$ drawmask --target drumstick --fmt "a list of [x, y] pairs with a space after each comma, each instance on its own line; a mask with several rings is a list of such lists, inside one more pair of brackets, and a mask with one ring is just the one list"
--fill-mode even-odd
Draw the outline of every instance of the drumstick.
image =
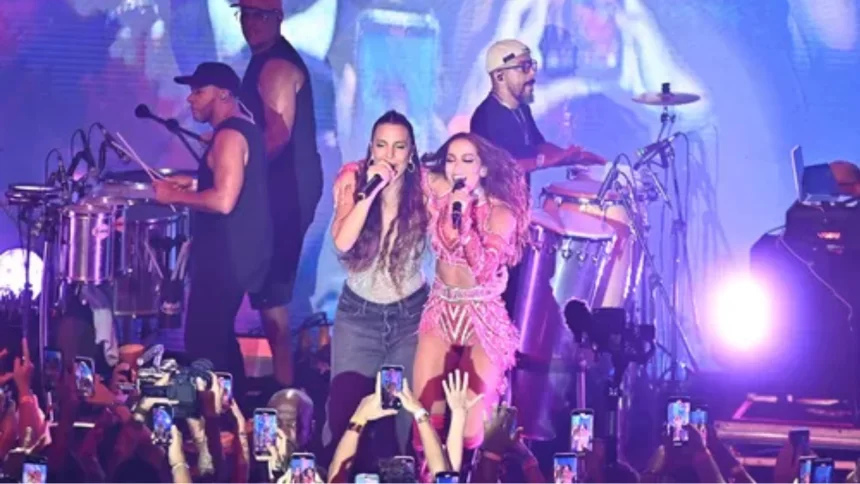
[[140, 165], [151, 179], [153, 182], [157, 179], [161, 180], [165, 179], [162, 175], [144, 162], [130, 145], [118, 131], [116, 134], [117, 139], [121, 142], [127, 153], [131, 155], [132, 159]]

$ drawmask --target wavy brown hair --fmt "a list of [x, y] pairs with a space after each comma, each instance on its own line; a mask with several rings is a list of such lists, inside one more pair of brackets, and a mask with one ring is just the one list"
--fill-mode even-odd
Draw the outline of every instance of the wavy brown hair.
[[[377, 196], [371, 206], [365, 223], [356, 242], [350, 250], [341, 255], [340, 259], [350, 271], [358, 272], [369, 269], [376, 255], [380, 255], [380, 269], [389, 271], [393, 281], [398, 288], [406, 275], [407, 265], [412, 261], [419, 258], [425, 249], [428, 218], [424, 205], [421, 181], [421, 173], [412, 124], [404, 115], [392, 110], [385, 113], [374, 123], [371, 135], [371, 141], [380, 126], [386, 124], [402, 126], [408, 131], [412, 151], [410, 161], [412, 168], [405, 170], [396, 218], [382, 237], [382, 196]], [[368, 147], [368, 152], [357, 173], [357, 182], [355, 192], [355, 201], [368, 182], [366, 175], [371, 157], [371, 151]]]
[[514, 256], [510, 263], [514, 264], [520, 260], [524, 248], [528, 240], [530, 201], [530, 196], [524, 172], [514, 159], [505, 151], [495, 146], [484, 138], [474, 133], [458, 133], [449, 138], [440, 148], [437, 152], [425, 157], [425, 162], [429, 162], [431, 172], [445, 176], [445, 165], [450, 145], [454, 142], [461, 139], [469, 141], [476, 149], [478, 157], [487, 170], [487, 176], [482, 179], [481, 185], [488, 196], [505, 204], [514, 214], [517, 223], [514, 242]]

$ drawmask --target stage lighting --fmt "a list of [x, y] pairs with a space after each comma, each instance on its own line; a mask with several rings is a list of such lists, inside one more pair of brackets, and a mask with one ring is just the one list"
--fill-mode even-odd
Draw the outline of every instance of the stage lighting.
[[746, 272], [727, 278], [714, 293], [711, 305], [711, 317], [708, 322], [712, 335], [718, 339], [720, 345], [727, 350], [745, 351], [755, 350], [765, 343], [772, 328], [774, 319], [771, 297], [764, 283]]
[[[6, 251], [0, 254], [0, 294], [8, 292], [19, 297], [25, 286], [25, 268], [26, 250], [19, 248], [14, 248]], [[42, 287], [43, 261], [36, 253], [30, 252], [30, 282], [34, 300], [40, 294]]]

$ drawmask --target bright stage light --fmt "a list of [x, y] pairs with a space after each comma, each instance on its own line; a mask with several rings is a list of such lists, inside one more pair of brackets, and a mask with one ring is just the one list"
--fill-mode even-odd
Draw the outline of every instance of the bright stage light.
[[721, 344], [731, 349], [746, 351], [757, 348], [763, 344], [771, 331], [773, 323], [772, 306], [770, 296], [764, 285], [749, 274], [741, 274], [726, 280], [714, 294], [710, 324], [712, 335], [718, 337]]
[[[0, 254], [0, 294], [10, 292], [16, 296], [20, 295], [24, 288], [25, 282], [25, 262], [26, 250], [19, 248], [10, 249]], [[30, 252], [30, 282], [33, 294], [32, 297], [35, 298], [40, 294], [42, 287], [43, 262], [37, 254]]]

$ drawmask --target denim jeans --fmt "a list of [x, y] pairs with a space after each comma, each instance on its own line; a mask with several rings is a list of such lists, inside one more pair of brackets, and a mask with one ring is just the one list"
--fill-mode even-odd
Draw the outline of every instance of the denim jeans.
[[[407, 380], [411, 380], [417, 343], [420, 318], [429, 290], [426, 285], [400, 301], [388, 304], [377, 304], [363, 299], [345, 286], [339, 298], [333, 332], [331, 358], [331, 383], [328, 407], [328, 421], [324, 439], [326, 444], [337, 445], [361, 399], [374, 391], [376, 375], [383, 365], [400, 365], [404, 367], [404, 375]], [[396, 428], [398, 452], [405, 453], [413, 417], [406, 412], [401, 411], [396, 418]]]

